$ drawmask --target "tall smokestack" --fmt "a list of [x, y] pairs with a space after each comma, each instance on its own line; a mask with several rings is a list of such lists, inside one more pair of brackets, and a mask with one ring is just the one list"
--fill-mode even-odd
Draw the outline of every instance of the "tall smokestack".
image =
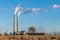
[[13, 31], [14, 33], [13, 34], [17, 33], [16, 32], [16, 15], [14, 15], [14, 26]]
[[20, 30], [20, 17], [19, 17], [21, 13], [21, 11], [18, 12], [17, 21], [17, 31], [19, 34]]
[[17, 16], [17, 32], [20, 32], [20, 23], [19, 16]]
[[17, 18], [17, 33], [18, 31], [18, 16]]
[[19, 10], [19, 6], [18, 5], [15, 9], [14, 14], [14, 23], [13, 34], [16, 34], [16, 27], [17, 29], [16, 25], [17, 26], [16, 22], [17, 24], [16, 15]]

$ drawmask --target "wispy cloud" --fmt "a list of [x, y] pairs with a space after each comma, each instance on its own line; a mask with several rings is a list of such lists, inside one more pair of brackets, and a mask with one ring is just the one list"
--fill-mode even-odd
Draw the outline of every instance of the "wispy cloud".
[[60, 5], [54, 4], [50, 7], [55, 8], [60, 8]]

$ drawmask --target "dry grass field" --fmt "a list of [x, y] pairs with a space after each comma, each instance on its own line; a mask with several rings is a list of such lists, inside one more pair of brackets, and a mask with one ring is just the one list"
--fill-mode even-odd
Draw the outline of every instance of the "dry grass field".
[[8, 35], [2, 36], [1, 34], [0, 39], [1, 40], [60, 40], [60, 36], [54, 35]]

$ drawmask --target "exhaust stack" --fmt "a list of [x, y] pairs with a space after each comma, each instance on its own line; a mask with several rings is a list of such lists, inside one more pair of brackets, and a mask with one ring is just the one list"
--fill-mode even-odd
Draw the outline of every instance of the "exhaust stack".
[[17, 21], [17, 32], [19, 35], [20, 29], [20, 17], [21, 11], [18, 12]]
[[20, 32], [20, 25], [19, 16], [17, 16], [17, 32]]
[[13, 33], [14, 32], [13, 34], [17, 33], [16, 32], [16, 15], [14, 15], [14, 26], [13, 31], [14, 29]]

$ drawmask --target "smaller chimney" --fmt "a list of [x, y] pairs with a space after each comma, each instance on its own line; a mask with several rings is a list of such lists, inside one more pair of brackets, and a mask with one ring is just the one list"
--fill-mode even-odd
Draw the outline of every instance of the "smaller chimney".
[[17, 31], [19, 34], [20, 30], [20, 23], [19, 16], [17, 16]]

